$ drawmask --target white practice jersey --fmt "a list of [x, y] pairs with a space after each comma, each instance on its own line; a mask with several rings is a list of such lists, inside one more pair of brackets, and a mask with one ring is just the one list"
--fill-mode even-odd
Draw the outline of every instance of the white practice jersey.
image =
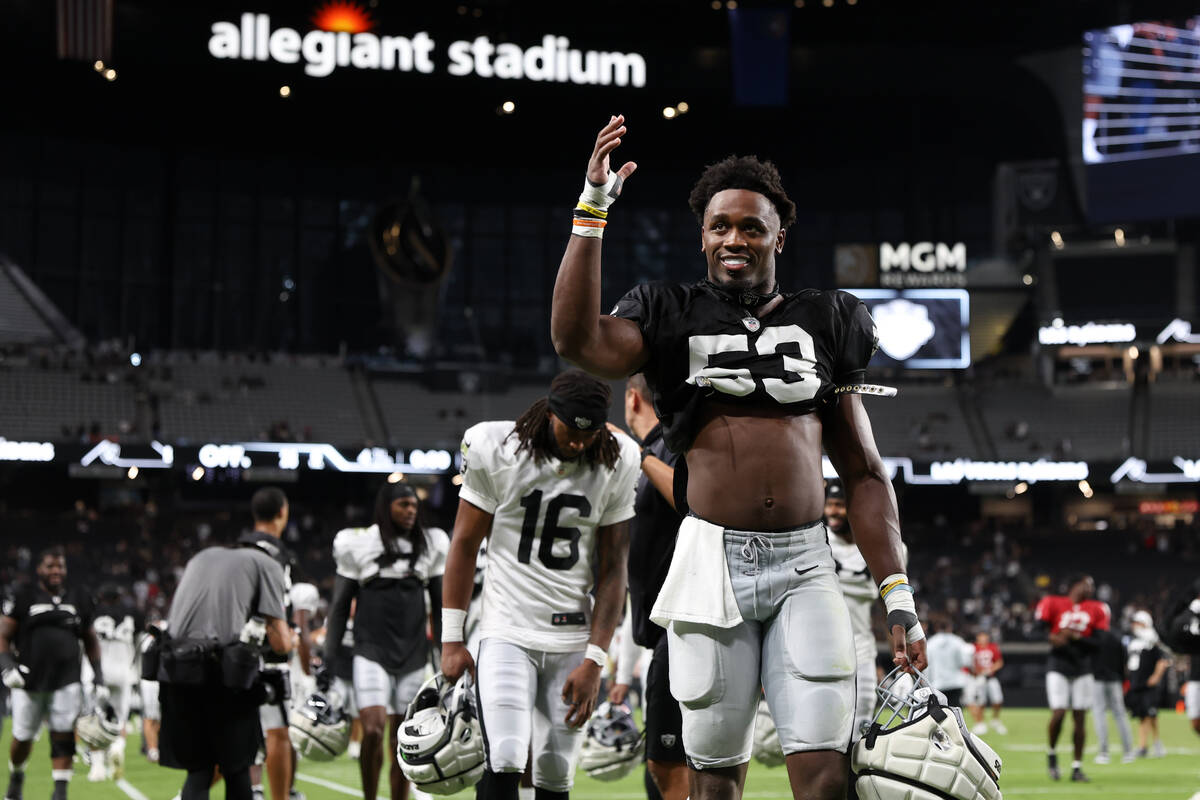
[[390, 564], [380, 566], [379, 557], [385, 552], [378, 526], [372, 525], [365, 528], [351, 528], [340, 530], [334, 538], [333, 550], [337, 575], [361, 582], [378, 577], [400, 579], [414, 576], [423, 582], [443, 575], [449, 539], [443, 528], [424, 528], [425, 548], [416, 563], [404, 554], [412, 554], [412, 544], [403, 538], [396, 541], [401, 556]]
[[865, 561], [856, 544], [829, 530], [828, 540], [836, 566], [836, 574], [844, 594], [848, 601], [872, 603], [877, 599], [878, 593]]
[[459, 497], [493, 516], [482, 597], [481, 638], [495, 637], [535, 650], [565, 652], [584, 649], [589, 639], [592, 607], [593, 561], [597, 529], [633, 518], [636, 481], [641, 471], [639, 447], [628, 436], [616, 435], [621, 448], [619, 460], [613, 469], [551, 458], [537, 464], [528, 451], [517, 454], [518, 441], [511, 421], [482, 422], [467, 430], [462, 444], [464, 480]]
[[100, 646], [101, 667], [107, 684], [111, 686], [129, 685], [133, 683], [136, 675], [135, 668], [138, 658], [138, 644], [142, 631], [142, 618], [138, 612], [124, 607], [101, 604], [96, 608], [93, 624]]

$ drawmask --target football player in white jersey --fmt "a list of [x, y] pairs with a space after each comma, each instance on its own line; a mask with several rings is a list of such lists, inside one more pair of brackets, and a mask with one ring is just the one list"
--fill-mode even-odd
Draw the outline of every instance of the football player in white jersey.
[[121, 592], [117, 585], [108, 582], [100, 587], [93, 623], [99, 641], [101, 662], [110, 700], [121, 724], [121, 733], [107, 751], [95, 750], [91, 752], [91, 766], [88, 777], [90, 781], [122, 778], [124, 773], [125, 739], [124, 727], [129, 715], [131, 696], [134, 687], [138, 685], [138, 676], [133, 672], [137, 661], [139, 640], [143, 636], [144, 620], [140, 613], [122, 601]]
[[878, 592], [865, 560], [854, 541], [847, 517], [847, 507], [844, 488], [839, 481], [830, 481], [826, 487], [824, 518], [837, 576], [850, 615], [857, 664], [856, 683], [856, 699], [853, 732], [855, 741], [861, 735], [864, 724], [870, 722], [875, 703], [877, 647], [872, 622], [872, 607], [877, 602]]
[[[337, 574], [325, 640], [334, 644], [342, 641], [352, 598], [357, 598], [354, 621], [353, 674], [354, 693], [363, 732], [359, 763], [364, 800], [375, 800], [384, 756], [384, 732], [389, 731], [390, 744], [387, 751], [391, 797], [400, 800], [407, 797], [408, 784], [397, 762], [397, 731], [409, 704], [424, 681], [428, 654], [426, 594], [432, 607], [435, 637], [440, 631], [442, 583], [448, 540], [443, 529], [421, 525], [416, 491], [406, 483], [385, 484], [377, 494], [372, 527], [341, 530], [335, 537], [333, 548]], [[326, 647], [326, 662], [317, 681], [322, 691], [328, 691], [337, 670], [337, 648]]]
[[[634, 489], [640, 469], [639, 449], [632, 439], [610, 432], [605, 425], [612, 394], [608, 384], [573, 369], [553, 379], [548, 397], [535, 402], [516, 422], [481, 422], [467, 431], [462, 444], [464, 480], [445, 573], [442, 672], [455, 681], [466, 671], [473, 672], [488, 762], [476, 796], [490, 800], [517, 800], [520, 775], [532, 753], [532, 779], [537, 800], [568, 798], [586, 723], [594, 708], [608, 648], [624, 607], [629, 521], [634, 515]], [[476, 551], [489, 534], [477, 657], [472, 657], [465, 644], [464, 625], [474, 583]]]

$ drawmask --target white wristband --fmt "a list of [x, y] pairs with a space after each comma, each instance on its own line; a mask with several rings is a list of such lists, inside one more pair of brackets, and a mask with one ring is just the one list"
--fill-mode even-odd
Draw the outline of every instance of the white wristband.
[[602, 239], [606, 221], [602, 220], [583, 217], [575, 217], [573, 221], [572, 234], [588, 238], [595, 238]]
[[624, 181], [617, 173], [610, 170], [605, 184], [598, 186], [594, 185], [585, 178], [584, 188], [578, 202], [605, 212], [619, 195]]
[[442, 612], [442, 621], [441, 642], [446, 643], [461, 643], [465, 642], [464, 630], [467, 612], [462, 609], [443, 607]]
[[603, 669], [607, 663], [607, 652], [602, 648], [597, 645], [589, 643], [585, 653], [585, 658], [594, 662]]

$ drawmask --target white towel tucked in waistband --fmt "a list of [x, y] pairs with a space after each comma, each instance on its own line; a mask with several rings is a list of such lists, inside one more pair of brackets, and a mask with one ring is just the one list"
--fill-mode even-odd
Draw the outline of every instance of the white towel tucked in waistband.
[[687, 516], [681, 524], [670, 569], [649, 617], [653, 622], [665, 628], [671, 620], [711, 625], [722, 628], [735, 627], [743, 622], [734, 594], [726, 560], [723, 527], [693, 516]]

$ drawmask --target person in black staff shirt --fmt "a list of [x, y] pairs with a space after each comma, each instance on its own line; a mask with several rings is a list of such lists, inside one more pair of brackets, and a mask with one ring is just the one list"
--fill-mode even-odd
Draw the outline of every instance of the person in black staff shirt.
[[1192, 584], [1189, 592], [1178, 602], [1167, 617], [1170, 621], [1165, 639], [1169, 645], [1177, 651], [1190, 655], [1188, 678], [1185, 688], [1185, 709], [1194, 731], [1200, 736], [1200, 578]]
[[[36, 571], [38, 581], [4, 600], [0, 626], [0, 671], [4, 684], [12, 690], [13, 739], [10, 751], [10, 776], [5, 800], [21, 800], [25, 771], [35, 736], [44, 719], [49, 718], [51, 763], [54, 785], [53, 800], [66, 800], [75, 749], [74, 726], [82, 705], [80, 641], [94, 672], [93, 699], [98, 703], [108, 700], [100, 657], [100, 647], [92, 623], [93, 607], [88, 593], [79, 587], [66, 587], [67, 567], [63, 549], [55, 547], [41, 552]], [[16, 657], [11, 647], [16, 642]]]
[[1134, 614], [1131, 626], [1133, 637], [1129, 645], [1127, 667], [1130, 687], [1125, 699], [1131, 715], [1140, 721], [1138, 756], [1145, 758], [1148, 753], [1148, 740], [1152, 740], [1153, 757], [1165, 757], [1165, 750], [1159, 735], [1157, 719], [1158, 704], [1162, 693], [1162, 681], [1171, 663], [1160, 644], [1151, 614], [1143, 610]]
[[[642, 473], [636, 488], [635, 516], [631, 532], [628, 562], [628, 576], [632, 638], [638, 646], [654, 650], [645, 678], [646, 767], [664, 800], [684, 800], [688, 795], [688, 778], [682, 739], [682, 721], [678, 703], [670, 693], [666, 630], [649, 620], [649, 616], [670, 567], [681, 517], [675, 509], [673, 494], [674, 467], [679, 457], [666, 447], [644, 375], [638, 374], [628, 379], [625, 396], [625, 422], [642, 446]], [[628, 692], [628, 684], [617, 683], [609, 693], [609, 701], [623, 703]]]
[[1110, 763], [1107, 713], [1112, 714], [1122, 740], [1124, 764], [1134, 760], [1132, 733], [1125, 707], [1123, 685], [1125, 676], [1126, 650], [1120, 636], [1107, 626], [1097, 628], [1093, 635], [1097, 647], [1093, 657], [1094, 692], [1093, 699], [1093, 722], [1098, 736], [1098, 751], [1094, 761], [1101, 765]]
[[[164, 652], [160, 693], [162, 720], [160, 736], [160, 764], [188, 772], [181, 800], [207, 800], [215, 766], [225, 779], [226, 800], [252, 800], [249, 770], [264, 740], [258, 714], [265, 695], [260, 685], [247, 690], [224, 686], [222, 669], [205, 668], [201, 684], [173, 679]], [[279, 564], [255, 547], [209, 547], [189, 560], [172, 600], [167, 627], [173, 648], [185, 644], [180, 640], [216, 642], [226, 649], [241, 638], [256, 639], [252, 623], [260, 617], [259, 632], [265, 627], [265, 640], [275, 653], [288, 653], [294, 645], [293, 635], [284, 618], [284, 574]]]
[[[265, 487], [255, 492], [251, 499], [251, 512], [254, 523], [253, 530], [241, 536], [237, 542], [244, 547], [255, 547], [268, 555], [282, 567], [284, 575], [284, 587], [285, 619], [293, 622], [294, 612], [290, 597], [293, 584], [293, 568], [297, 566], [297, 558], [281, 541], [288, 524], [290, 509], [285, 492], [275, 487]], [[265, 763], [271, 789], [272, 800], [284, 800], [291, 794], [294, 798], [295, 755], [288, 736], [288, 704], [282, 698], [260, 707], [259, 713], [265, 741]], [[264, 668], [287, 672], [289, 668], [289, 654], [279, 654], [266, 647], [263, 653]], [[262, 799], [262, 766], [254, 765], [250, 770], [252, 790], [256, 800]], [[293, 631], [300, 635], [293, 624]]]

